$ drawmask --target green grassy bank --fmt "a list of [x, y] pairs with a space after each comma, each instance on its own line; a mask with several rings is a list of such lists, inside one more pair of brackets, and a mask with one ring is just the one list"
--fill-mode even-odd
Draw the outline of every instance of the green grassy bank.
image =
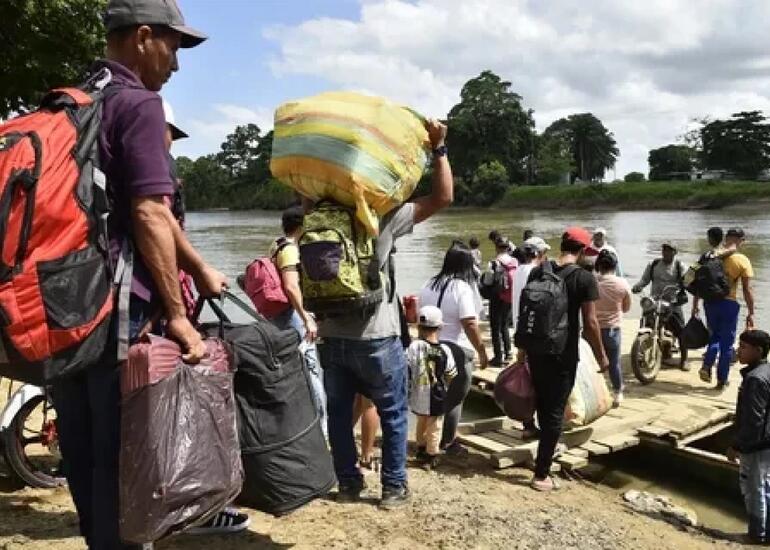
[[633, 209], [716, 209], [731, 205], [770, 199], [770, 182], [742, 181], [701, 181], [695, 182], [668, 181], [656, 182], [550, 186], [520, 186], [509, 189], [496, 206], [503, 208], [573, 209], [594, 208]]

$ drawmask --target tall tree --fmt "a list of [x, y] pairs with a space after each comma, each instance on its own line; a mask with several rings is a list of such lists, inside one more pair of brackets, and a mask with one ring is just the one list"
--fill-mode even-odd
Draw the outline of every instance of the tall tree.
[[670, 144], [666, 146], [651, 150], [648, 155], [649, 173], [649, 180], [656, 181], [671, 179], [681, 179], [680, 176], [687, 174], [696, 166], [697, 160], [697, 151], [692, 147], [685, 145]]
[[542, 185], [557, 184], [562, 182], [567, 174], [571, 174], [574, 168], [574, 162], [569, 142], [559, 136], [545, 136], [541, 135], [536, 138], [536, 174], [535, 183]]
[[216, 155], [220, 163], [232, 177], [240, 182], [247, 181], [257, 182], [257, 169], [260, 153], [260, 145], [263, 139], [259, 128], [256, 124], [250, 123], [235, 128], [234, 132], [228, 135], [221, 146], [221, 151]]
[[77, 83], [91, 62], [102, 54], [104, 49], [104, 30], [101, 18], [107, 0], [1, 0], [0, 5], [0, 88], [0, 118], [5, 118], [13, 111], [24, 111], [36, 105], [44, 93], [54, 87]]
[[727, 170], [740, 176], [753, 179], [757, 177], [761, 171], [770, 168], [770, 126], [761, 111], [750, 111], [733, 114], [728, 120], [714, 120], [703, 126], [701, 130], [702, 152], [703, 161], [706, 168]]
[[496, 160], [503, 166], [511, 179], [521, 181], [525, 180], [525, 160], [532, 151], [534, 126], [532, 112], [524, 109], [521, 103], [522, 97], [511, 91], [511, 83], [503, 80], [492, 71], [484, 71], [479, 76], [468, 81], [461, 90], [461, 101], [450, 110], [448, 117], [448, 145], [451, 151], [453, 167], [461, 176], [470, 181], [479, 166]]
[[578, 177], [584, 181], [593, 181], [602, 179], [607, 171], [615, 165], [619, 152], [614, 136], [597, 117], [590, 113], [572, 114], [568, 117], [560, 119], [551, 124], [544, 132], [544, 136], [561, 138], [570, 144], [575, 165], [573, 172], [573, 178]]

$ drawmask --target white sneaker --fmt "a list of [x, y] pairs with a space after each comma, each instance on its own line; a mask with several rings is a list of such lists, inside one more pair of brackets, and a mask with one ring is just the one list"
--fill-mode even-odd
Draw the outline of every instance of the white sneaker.
[[621, 391], [616, 391], [615, 393], [614, 391], [613, 406], [614, 408], [618, 408], [620, 406], [624, 399], [623, 392]]

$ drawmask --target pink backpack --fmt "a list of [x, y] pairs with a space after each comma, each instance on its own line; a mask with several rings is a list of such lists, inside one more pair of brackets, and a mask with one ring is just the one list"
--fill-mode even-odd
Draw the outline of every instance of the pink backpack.
[[518, 269], [518, 263], [516, 259], [512, 259], [509, 263], [504, 263], [500, 262], [500, 264], [505, 271], [505, 287], [498, 295], [501, 300], [507, 303], [512, 303], [514, 280], [515, 271]]
[[284, 312], [290, 307], [290, 303], [284, 291], [280, 275], [274, 261], [275, 256], [286, 246], [290, 245], [288, 241], [279, 242], [277, 250], [272, 257], [259, 257], [247, 266], [243, 282], [243, 289], [251, 300], [258, 312], [268, 319], [272, 319]]
[[515, 364], [505, 368], [499, 373], [494, 386], [494, 398], [498, 405], [508, 417], [515, 420], [524, 421], [532, 420], [536, 409], [535, 392], [530, 373], [529, 366], [525, 364]]

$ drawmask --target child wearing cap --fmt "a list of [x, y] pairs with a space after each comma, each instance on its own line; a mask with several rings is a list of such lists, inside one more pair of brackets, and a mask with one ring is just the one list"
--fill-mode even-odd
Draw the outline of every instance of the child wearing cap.
[[739, 362], [746, 365], [741, 371], [742, 381], [739, 391], [736, 409], [734, 442], [727, 452], [728, 459], [736, 461], [740, 455], [740, 488], [744, 498], [748, 519], [748, 535], [752, 543], [767, 543], [770, 539], [770, 492], [767, 481], [770, 476], [770, 428], [768, 424], [768, 410], [770, 406], [770, 365], [766, 362], [770, 348], [770, 336], [767, 332], [759, 330], [748, 330], [741, 335], [737, 355]]
[[439, 338], [443, 322], [441, 310], [434, 306], [424, 306], [419, 310], [418, 325], [418, 339], [412, 342], [407, 351], [407, 359], [410, 377], [409, 392], [409, 403], [411, 411], [417, 416], [416, 439], [418, 449], [416, 457], [418, 461], [429, 467], [435, 467], [438, 458], [444, 408], [443, 402], [449, 385], [458, 372], [452, 353], [446, 345], [440, 343]]

